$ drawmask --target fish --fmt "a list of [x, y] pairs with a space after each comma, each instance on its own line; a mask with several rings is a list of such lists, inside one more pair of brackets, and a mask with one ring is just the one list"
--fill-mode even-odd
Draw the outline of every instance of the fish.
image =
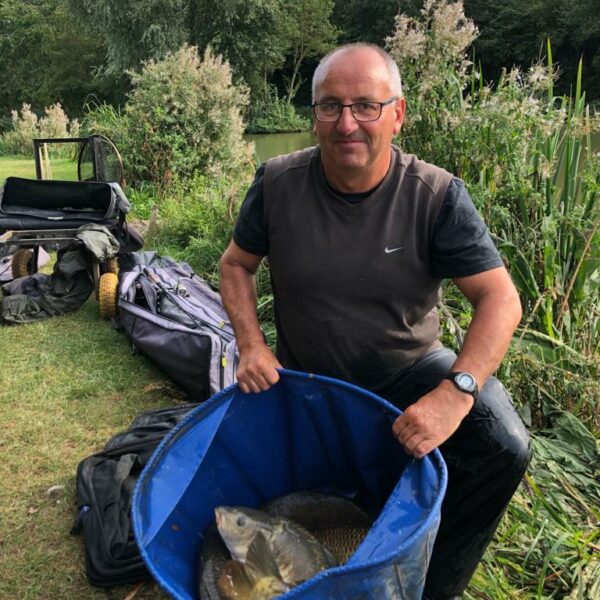
[[366, 536], [370, 527], [356, 527], [340, 526], [338, 527], [331, 527], [319, 529], [313, 532], [315, 538], [331, 551], [334, 557], [339, 564], [345, 564], [354, 553], [359, 545]]
[[[345, 497], [314, 491], [298, 491], [272, 499], [259, 508], [272, 517], [278, 517], [292, 520], [309, 532], [331, 552], [337, 564], [344, 564], [354, 552], [372, 525], [375, 515], [368, 512], [355, 501]], [[285, 593], [289, 588], [278, 575], [263, 577], [253, 582], [248, 578], [243, 562], [233, 559], [219, 532], [215, 521], [202, 534], [203, 541], [198, 566], [198, 594], [201, 600], [263, 600]]]
[[318, 573], [338, 564], [331, 552], [303, 527], [290, 519], [270, 516], [266, 512], [250, 508], [220, 506], [215, 509], [217, 528], [233, 559], [243, 564], [247, 576], [254, 588], [262, 580], [269, 577], [282, 582], [288, 589], [311, 578]]

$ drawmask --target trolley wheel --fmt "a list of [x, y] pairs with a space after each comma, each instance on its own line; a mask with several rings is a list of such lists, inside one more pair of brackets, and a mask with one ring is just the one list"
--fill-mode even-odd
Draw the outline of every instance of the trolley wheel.
[[106, 260], [103, 265], [105, 274], [106, 273], [111, 273], [118, 274], [119, 270], [118, 258], [114, 257]]
[[27, 276], [34, 272], [33, 257], [33, 252], [29, 249], [19, 249], [14, 254], [12, 260], [12, 275], [14, 279]]
[[100, 316], [103, 319], [109, 320], [116, 315], [118, 287], [118, 278], [116, 274], [112, 273], [105, 273], [100, 276], [98, 287], [98, 297]]

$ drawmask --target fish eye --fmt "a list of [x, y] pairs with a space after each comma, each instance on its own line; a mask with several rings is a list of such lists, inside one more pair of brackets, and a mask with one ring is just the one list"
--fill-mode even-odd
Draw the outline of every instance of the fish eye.
[[236, 525], [239, 527], [244, 527], [246, 524], [246, 520], [243, 516], [239, 516], [236, 521]]

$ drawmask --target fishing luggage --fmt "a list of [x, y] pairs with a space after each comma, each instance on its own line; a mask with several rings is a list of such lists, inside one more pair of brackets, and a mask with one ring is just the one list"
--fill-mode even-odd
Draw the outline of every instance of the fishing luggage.
[[152, 359], [162, 370], [185, 390], [194, 401], [203, 401], [236, 381], [237, 347], [233, 330], [224, 309], [220, 295], [207, 283], [193, 272], [189, 264], [160, 256], [154, 252], [137, 252], [129, 254], [121, 263], [118, 308], [120, 324], [131, 340], [134, 347]]
[[132, 533], [130, 514], [131, 500], [134, 486], [140, 473], [154, 450], [167, 433], [196, 405], [187, 404], [176, 407], [144, 412], [136, 417], [129, 429], [111, 438], [103, 450], [83, 460], [77, 468], [76, 488], [78, 511], [77, 522], [72, 530], [73, 534], [83, 533], [84, 538], [87, 576], [92, 585], [105, 588], [139, 581], [150, 578]]

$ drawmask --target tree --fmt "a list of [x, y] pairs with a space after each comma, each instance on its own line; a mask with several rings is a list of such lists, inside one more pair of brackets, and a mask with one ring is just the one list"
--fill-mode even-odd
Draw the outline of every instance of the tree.
[[348, 43], [360, 41], [377, 44], [383, 47], [385, 43], [385, 38], [392, 33], [394, 26], [394, 17], [400, 12], [416, 15], [421, 4], [422, 0], [379, 0], [375, 3], [371, 0], [336, 0], [332, 18], [333, 24], [341, 30], [341, 42]]
[[559, 63], [561, 75], [557, 88], [561, 92], [568, 92], [576, 77], [579, 60], [583, 56], [583, 75], [586, 88], [591, 96], [600, 98], [600, 21], [597, 17], [598, 0], [583, 0], [575, 4], [566, 0], [535, 0], [524, 4], [518, 0], [507, 0], [503, 3], [491, 5], [483, 0], [465, 0], [465, 11], [478, 25], [481, 34], [475, 44], [476, 60], [481, 60], [484, 73], [488, 79], [497, 80], [502, 68], [518, 65], [525, 67], [545, 55], [547, 38], [551, 40], [554, 61]]
[[47, 0], [16, 3], [10, 0], [0, 0], [0, 70], [3, 84], [0, 90], [0, 112], [5, 119], [9, 118], [11, 109], [20, 108], [23, 103], [31, 104], [33, 109], [39, 113], [47, 106], [60, 102], [70, 115], [81, 115], [85, 97], [92, 93], [102, 99], [114, 99], [119, 91], [114, 85], [110, 87], [105, 79], [97, 76], [97, 71], [106, 59], [106, 47], [101, 36], [92, 34], [89, 29], [77, 22], [69, 10], [66, 0]]
[[300, 70], [307, 58], [323, 55], [333, 46], [339, 33], [335, 26], [331, 24], [330, 19], [334, 6], [334, 0], [287, 0], [285, 7], [285, 15], [287, 20], [289, 33], [288, 38], [291, 69], [291, 73], [287, 79], [287, 103], [291, 103], [301, 83]]
[[97, 33], [96, 35], [106, 40], [107, 56], [105, 67], [108, 72], [114, 75], [121, 75], [124, 70], [138, 68], [141, 62], [145, 60], [163, 58], [168, 52], [177, 50], [189, 40], [189, 0], [67, 0], [78, 17]]
[[282, 0], [193, 0], [192, 31], [191, 41], [201, 49], [211, 46], [216, 51], [224, 56], [230, 64], [237, 79], [242, 79], [251, 89], [254, 96], [267, 94], [268, 80], [272, 73], [283, 66], [289, 42], [287, 38], [288, 32]]

